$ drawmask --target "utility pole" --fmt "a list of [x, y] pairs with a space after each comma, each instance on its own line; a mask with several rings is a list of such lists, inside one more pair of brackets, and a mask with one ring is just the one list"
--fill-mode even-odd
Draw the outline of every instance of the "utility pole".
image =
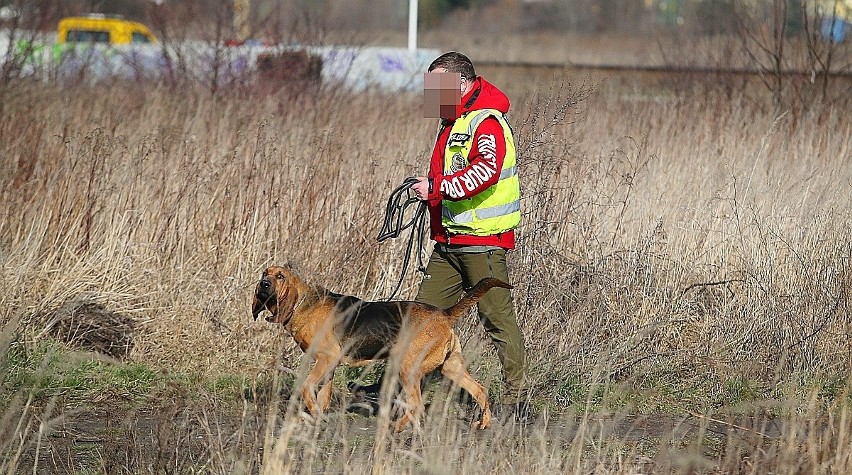
[[409, 0], [409, 14], [408, 37], [408, 50], [412, 52], [416, 51], [417, 47], [417, 39], [418, 7], [418, 0]]
[[238, 40], [241, 42], [248, 40], [251, 34], [249, 22], [250, 0], [234, 0], [233, 7], [233, 28]]

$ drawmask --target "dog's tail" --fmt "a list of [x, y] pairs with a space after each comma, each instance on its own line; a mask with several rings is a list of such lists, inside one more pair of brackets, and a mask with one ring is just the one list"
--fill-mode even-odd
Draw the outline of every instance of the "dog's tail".
[[463, 315], [490, 289], [494, 287], [499, 287], [509, 289], [514, 288], [511, 285], [496, 278], [486, 278], [481, 280], [454, 305], [445, 311], [453, 324]]

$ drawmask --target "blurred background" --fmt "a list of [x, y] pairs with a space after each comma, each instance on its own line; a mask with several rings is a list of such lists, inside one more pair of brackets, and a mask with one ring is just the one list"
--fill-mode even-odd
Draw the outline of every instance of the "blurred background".
[[[845, 41], [849, 28], [851, 0], [418, 0], [418, 24], [421, 31], [439, 31], [447, 35], [543, 33], [582, 34], [609, 34], [642, 36], [666, 34], [714, 35], [735, 33], [743, 28], [783, 20], [786, 35], [798, 35], [806, 32], [810, 20], [817, 15], [827, 22], [836, 18], [828, 28], [835, 41]], [[61, 17], [85, 13], [119, 14], [138, 21], [156, 23], [166, 18], [176, 25], [194, 25], [244, 13], [251, 36], [264, 40], [277, 40], [297, 30], [304, 33], [309, 29], [363, 33], [362, 40], [369, 41], [383, 33], [392, 32], [404, 33], [408, 27], [409, 0], [138, 0], [42, 0], [28, 1], [2, 0], [0, 6], [4, 9], [0, 19], [6, 23], [21, 21], [49, 31]]]
[[[45, 76], [48, 63], [66, 75], [77, 75], [79, 61], [53, 45], [68, 38], [57, 38], [57, 24], [62, 18], [92, 14], [135, 21], [150, 29], [160, 47], [142, 46], [108, 58], [112, 65], [93, 65], [89, 71], [107, 71], [102, 76], [175, 76], [170, 65], [165, 72], [163, 65], [180, 64], [181, 76], [191, 75], [201, 82], [223, 83], [221, 77], [245, 77], [247, 72], [267, 68], [266, 74], [275, 76], [299, 63], [308, 75], [322, 71], [323, 81], [342, 81], [357, 90], [376, 84], [390, 90], [419, 90], [418, 75], [440, 51], [461, 50], [481, 66], [524, 65], [596, 70], [608, 68], [694, 72], [731, 72], [755, 74], [773, 78], [777, 90], [785, 75], [794, 74], [813, 83], [820, 76], [825, 84], [832, 75], [852, 75], [852, 0], [293, 0], [69, 0], [0, 0], [0, 53], [8, 75], [25, 75], [40, 69]], [[307, 58], [281, 58], [282, 48], [307, 54]], [[416, 20], [409, 17], [416, 7]]]

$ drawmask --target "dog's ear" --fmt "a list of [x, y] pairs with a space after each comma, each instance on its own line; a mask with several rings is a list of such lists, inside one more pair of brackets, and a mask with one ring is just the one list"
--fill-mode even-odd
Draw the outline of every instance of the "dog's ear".
[[257, 296], [257, 292], [256, 291], [253, 297], [252, 308], [252, 312], [253, 320], [256, 321], [260, 313], [265, 309], [265, 305], [259, 300]]
[[287, 324], [293, 316], [298, 292], [297, 290], [291, 287], [287, 287], [283, 292], [278, 292], [272, 302], [267, 307], [270, 311], [272, 315], [266, 318], [267, 322], [282, 324]]

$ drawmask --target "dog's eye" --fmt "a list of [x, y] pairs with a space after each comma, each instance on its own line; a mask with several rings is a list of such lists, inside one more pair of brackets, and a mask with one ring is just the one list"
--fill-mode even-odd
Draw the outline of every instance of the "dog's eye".
[[285, 278], [284, 274], [281, 272], [279, 272], [276, 276], [276, 278], [280, 280], [284, 280]]

